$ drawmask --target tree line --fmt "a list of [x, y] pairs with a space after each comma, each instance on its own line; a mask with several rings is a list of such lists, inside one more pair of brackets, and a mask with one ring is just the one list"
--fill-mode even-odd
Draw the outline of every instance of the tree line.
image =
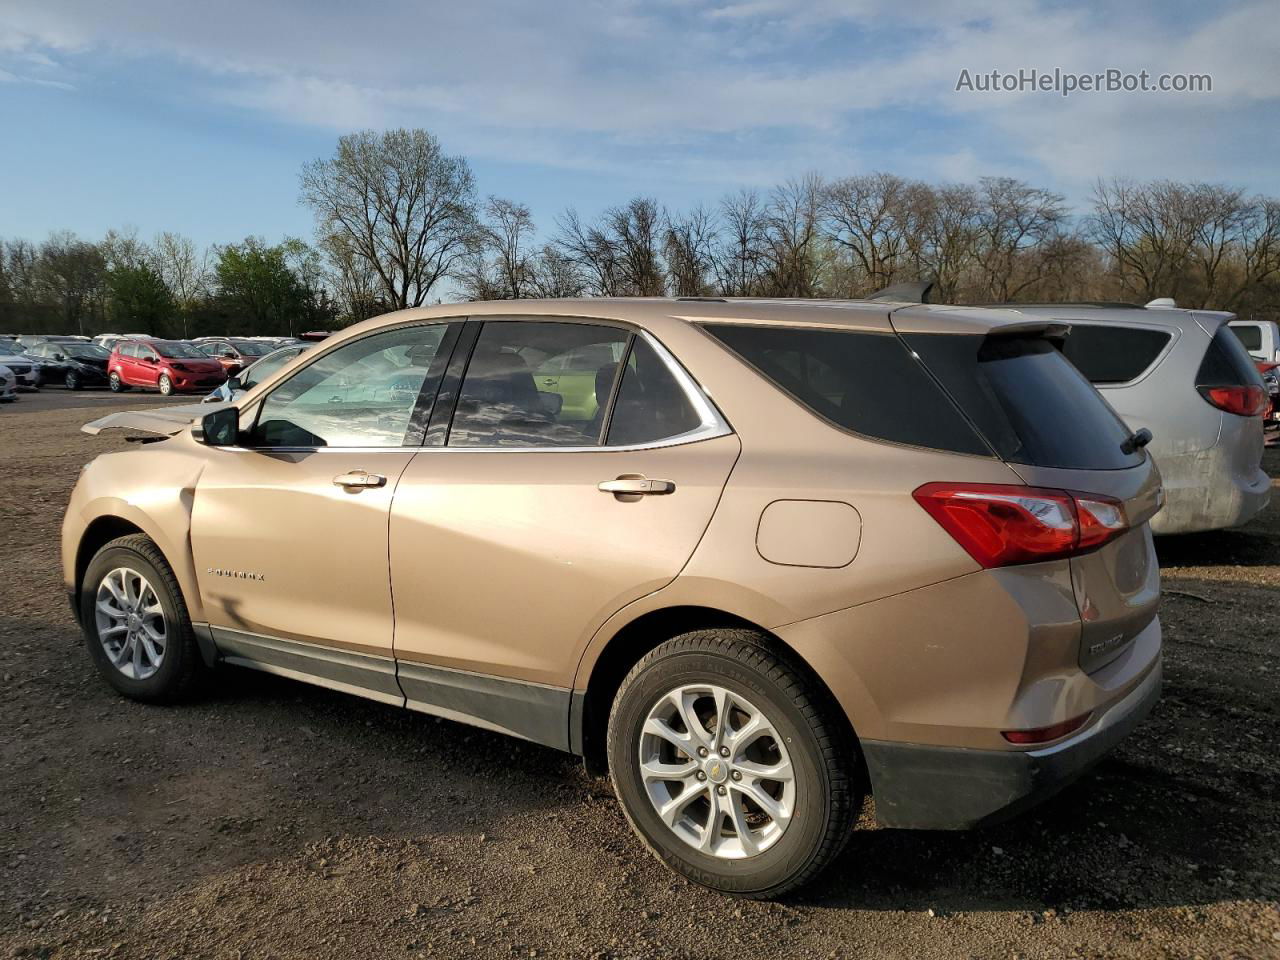
[[930, 183], [881, 172], [834, 178], [812, 174], [766, 189], [741, 189], [691, 209], [672, 210], [653, 197], [636, 197], [587, 218], [570, 206], [543, 232], [524, 203], [495, 195], [480, 198], [467, 158], [446, 154], [437, 139], [422, 129], [344, 135], [333, 154], [303, 166], [299, 197], [316, 215], [313, 242], [289, 237], [274, 245], [256, 237], [199, 251], [191, 239], [165, 232], [146, 243], [131, 231], [111, 231], [96, 243], [59, 231], [39, 244], [21, 239], [0, 241], [0, 332], [91, 332], [109, 329], [172, 336], [218, 333], [284, 334], [344, 325], [380, 313], [455, 296], [465, 299], [601, 296], [861, 297], [892, 283], [928, 278], [936, 282], [934, 300], [956, 303], [1174, 298], [1187, 306], [1275, 316], [1280, 302], [1280, 200], [1220, 184], [1114, 179], [1097, 181], [1085, 210], [1071, 211], [1062, 195], [1011, 177], [984, 177], [973, 183]]

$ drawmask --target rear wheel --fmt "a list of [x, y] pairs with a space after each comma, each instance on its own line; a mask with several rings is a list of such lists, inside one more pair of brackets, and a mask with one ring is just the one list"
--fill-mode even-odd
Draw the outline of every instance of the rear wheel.
[[118, 371], [111, 371], [109, 375], [109, 387], [112, 392], [121, 392], [128, 389], [121, 379]]
[[165, 396], [170, 396], [173, 392], [173, 386], [170, 377], [166, 374], [162, 374], [159, 378], [158, 384], [160, 393]]
[[664, 863], [697, 883], [732, 895], [755, 898], [776, 897], [808, 881], [835, 857], [848, 839], [861, 795], [854, 781], [857, 747], [827, 694], [796, 664], [750, 630], [693, 631], [660, 645], [632, 669], [615, 699], [608, 730], [608, 752], [612, 779], [630, 824]]
[[141, 534], [112, 540], [96, 554], [86, 571], [80, 595], [80, 619], [91, 658], [108, 683], [125, 696], [142, 701], [164, 702], [181, 699], [193, 689], [205, 668], [176, 578], [155, 543]]

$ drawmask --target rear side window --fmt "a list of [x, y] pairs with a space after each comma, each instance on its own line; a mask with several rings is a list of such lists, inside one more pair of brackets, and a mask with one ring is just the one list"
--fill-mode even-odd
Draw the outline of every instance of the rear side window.
[[1005, 461], [1043, 467], [1073, 469], [1121, 469], [1142, 463], [1143, 453], [1123, 453], [1121, 446], [1131, 433], [1087, 379], [1048, 340], [1040, 337], [915, 334], [904, 337]]
[[689, 399], [671, 371], [646, 340], [638, 337], [633, 340], [608, 428], [607, 446], [617, 446], [652, 443], [686, 434], [698, 428], [702, 424]]
[[1134, 327], [1090, 324], [1074, 324], [1066, 338], [1062, 350], [1066, 357], [1094, 384], [1126, 383], [1137, 378], [1153, 364], [1173, 337], [1168, 332]]
[[1227, 327], [1248, 351], [1262, 350], [1262, 337], [1261, 328], [1255, 325], [1231, 326]]
[[1218, 328], [1211, 341], [1197, 373], [1197, 386], [1253, 386], [1262, 385], [1261, 376], [1257, 369], [1255, 362], [1236, 335], [1234, 329], [1224, 324]]
[[840, 427], [871, 438], [965, 454], [991, 456], [991, 451], [897, 335], [805, 328], [707, 324], [705, 329], [790, 395], [819, 416]]

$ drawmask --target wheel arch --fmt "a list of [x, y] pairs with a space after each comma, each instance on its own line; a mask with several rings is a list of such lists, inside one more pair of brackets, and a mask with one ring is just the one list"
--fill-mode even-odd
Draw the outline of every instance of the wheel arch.
[[608, 764], [605, 746], [608, 720], [614, 697], [631, 668], [649, 652], [667, 640], [690, 631], [715, 628], [737, 628], [750, 630], [760, 635], [769, 645], [787, 656], [828, 698], [833, 721], [841, 724], [850, 737], [857, 738], [852, 722], [829, 687], [803, 656], [774, 632], [743, 616], [715, 607], [696, 605], [678, 605], [658, 608], [644, 612], [617, 629], [603, 645], [590, 667], [584, 688], [574, 690], [570, 716], [570, 742], [574, 752], [581, 753], [588, 773], [599, 776], [608, 775]]

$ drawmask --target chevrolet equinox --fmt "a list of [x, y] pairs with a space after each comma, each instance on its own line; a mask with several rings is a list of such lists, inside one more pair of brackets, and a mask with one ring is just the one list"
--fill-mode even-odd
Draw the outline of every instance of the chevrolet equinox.
[[282, 367], [229, 406], [116, 413], [94, 423], [159, 434], [158, 440], [100, 456], [82, 470], [61, 534], [65, 581], [92, 660], [115, 690], [142, 701], [177, 700], [218, 662], [246, 666], [495, 730], [584, 756], [590, 771], [609, 774], [631, 825], [660, 859], [690, 880], [737, 896], [773, 897], [811, 878], [838, 854], [869, 791], [882, 824], [904, 828], [965, 829], [1020, 811], [1068, 782], [1125, 736], [1157, 701], [1161, 680], [1158, 570], [1148, 521], [1163, 503], [1159, 476], [1144, 448], [1061, 351], [1068, 325], [1011, 311], [900, 303], [605, 299], [464, 304], [403, 311], [355, 325]]

